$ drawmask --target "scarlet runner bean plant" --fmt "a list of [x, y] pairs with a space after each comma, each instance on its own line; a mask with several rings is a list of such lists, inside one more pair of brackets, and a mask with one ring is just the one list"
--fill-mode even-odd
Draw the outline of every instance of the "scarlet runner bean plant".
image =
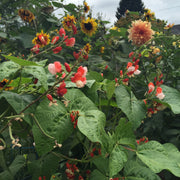
[[[179, 37], [165, 33], [157, 34], [146, 17], [133, 21], [129, 29], [119, 28], [106, 29], [103, 21], [87, 16], [90, 8], [85, 1], [81, 7], [71, 3], [65, 6], [62, 2], [51, 1], [53, 6], [64, 9], [68, 11], [49, 32], [44, 29], [39, 29], [31, 39], [33, 46], [24, 49], [29, 52], [24, 56], [17, 57], [15, 51], [14, 55], [1, 54], [5, 61], [0, 66], [0, 167], [0, 180], [22, 179], [42, 180], [49, 179], [93, 180], [150, 179], [180, 178], [180, 156], [177, 130], [177, 141], [169, 141], [160, 136], [164, 127], [155, 127], [164, 125], [170, 129], [166, 124], [171, 116], [170, 125], [177, 122], [177, 118], [180, 112], [180, 96], [178, 80]], [[37, 29], [39, 19], [30, 10], [26, 11], [30, 16], [25, 16], [25, 10], [21, 9], [18, 12], [22, 20], [28, 23], [34, 22], [34, 28]], [[58, 20], [49, 14], [48, 20], [53, 23]], [[38, 25], [43, 27], [43, 23]]]

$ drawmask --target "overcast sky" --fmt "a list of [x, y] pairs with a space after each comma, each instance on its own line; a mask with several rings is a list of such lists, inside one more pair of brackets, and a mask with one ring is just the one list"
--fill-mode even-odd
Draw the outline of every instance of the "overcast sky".
[[[156, 18], [164, 20], [170, 23], [180, 24], [180, 0], [142, 0], [146, 8], [151, 9], [155, 14]], [[119, 5], [120, 0], [86, 0], [86, 1], [92, 10], [93, 16], [95, 18], [98, 12], [103, 14], [103, 20], [107, 20], [111, 22], [112, 23], [108, 26], [115, 24], [113, 23], [117, 21], [117, 19], [115, 16], [117, 9], [117, 8]], [[64, 0], [64, 4], [73, 3], [81, 5], [83, 4], [83, 0]]]

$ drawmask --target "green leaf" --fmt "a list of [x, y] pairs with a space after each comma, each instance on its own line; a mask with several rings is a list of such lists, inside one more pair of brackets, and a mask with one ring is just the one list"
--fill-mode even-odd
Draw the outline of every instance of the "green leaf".
[[104, 88], [106, 92], [107, 98], [110, 100], [112, 97], [114, 93], [115, 89], [115, 82], [111, 81], [107, 82], [104, 86]]
[[137, 100], [137, 99], [133, 93], [133, 92], [130, 91], [126, 89], [126, 87], [122, 85], [120, 85], [115, 89], [116, 101], [118, 106], [126, 115], [131, 122], [132, 122], [133, 128], [134, 129], [138, 128], [146, 114], [146, 109], [145, 105], [143, 101]]
[[140, 145], [138, 146], [138, 150], [136, 153], [137, 155], [153, 172], [158, 173], [163, 170], [165, 169], [169, 171], [175, 175], [175, 176], [180, 177], [180, 153], [177, 148], [173, 145], [169, 143], [163, 145], [156, 141], [151, 141], [147, 143], [142, 145]]
[[21, 66], [40, 66], [38, 64], [34, 62], [21, 59], [13, 56], [3, 55], [1, 55], [8, 59], [20, 65]]
[[115, 145], [115, 148], [114, 146], [113, 150], [110, 155], [109, 160], [109, 165], [110, 177], [113, 177], [115, 175], [123, 168], [124, 164], [127, 160], [127, 155], [124, 150], [121, 146]]
[[177, 90], [173, 88], [163, 85], [161, 86], [164, 94], [165, 94], [165, 98], [161, 101], [167, 103], [173, 112], [175, 114], [179, 114], [180, 112], [180, 92]]
[[106, 137], [106, 133], [104, 129], [105, 124], [105, 120], [106, 118], [104, 113], [98, 110], [88, 110], [90, 111], [80, 112], [80, 115], [78, 119], [78, 126], [79, 130], [93, 142], [98, 142], [102, 144], [103, 144], [104, 138], [105, 135]]
[[44, 68], [40, 66], [27, 66], [23, 68], [22, 73], [25, 77], [26, 76], [32, 75], [33, 77], [38, 79], [38, 81], [44, 88], [46, 90], [48, 89], [47, 80], [47, 78], [46, 73]]
[[9, 61], [5, 61], [7, 62], [3, 62], [0, 66], [0, 81], [1, 81], [5, 78], [10, 78], [14, 76], [15, 76], [15, 74], [19, 71], [21, 67], [17, 64], [13, 62]]
[[3, 180], [13, 180], [15, 175], [16, 175], [16, 174], [25, 164], [25, 158], [21, 155], [17, 155], [15, 159], [9, 167], [9, 169], [1, 173], [0, 174], [0, 179]]
[[53, 6], [60, 8], [64, 7], [63, 6], [63, 4], [58, 2], [52, 2]]
[[101, 156], [100, 156], [96, 158], [91, 159], [93, 160], [92, 161], [96, 166], [98, 170], [101, 170], [99, 171], [103, 173], [103, 174], [108, 176], [109, 172], [109, 159], [107, 158], [105, 158]]
[[107, 177], [99, 171], [95, 169], [91, 174], [90, 176], [90, 180], [109, 180], [109, 178]]
[[65, 9], [70, 12], [75, 12], [73, 11], [77, 8], [75, 4], [71, 3], [70, 3], [66, 5], [64, 5], [64, 9]]
[[37, 178], [43, 174], [43, 176], [46, 176], [46, 179], [50, 179], [51, 175], [57, 171], [59, 163], [59, 158], [53, 154], [51, 153], [52, 154], [48, 154], [44, 156], [43, 156], [37, 160], [33, 161], [28, 163], [28, 169], [32, 176], [32, 179], [39, 179]]
[[[20, 40], [22, 43], [25, 49], [26, 48], [32, 48], [33, 47], [32, 40], [34, 37], [35, 36], [25, 33], [20, 33], [18, 36], [14, 37], [16, 39]], [[27, 30], [25, 29], [24, 29], [24, 32]]]
[[83, 92], [82, 92], [78, 89], [68, 89], [68, 91], [66, 95], [65, 93], [65, 98], [70, 101], [68, 107], [69, 111], [75, 110], [79, 110], [83, 112], [90, 110], [98, 110], [98, 109], [94, 103], [87, 97], [85, 96]]
[[136, 146], [136, 141], [134, 133], [132, 129], [132, 125], [131, 122], [126, 122], [126, 119], [125, 118], [121, 118], [118, 125], [115, 130], [115, 133], [113, 134], [113, 138], [115, 141], [115, 142], [119, 144], [131, 146], [133, 148], [137, 147]]
[[[61, 101], [57, 100], [57, 106], [53, 104], [52, 106], [49, 106], [49, 101], [48, 99], [44, 99], [38, 106], [36, 109], [35, 113], [35, 117], [40, 125], [44, 132], [50, 136], [56, 138], [54, 139], [48, 138], [49, 137], [45, 136], [39, 128], [34, 121], [32, 130], [36, 145], [36, 149], [39, 155], [42, 155], [52, 150], [54, 145], [55, 145], [55, 140], [59, 143], [63, 143], [63, 141], [69, 137], [73, 130], [73, 127], [71, 122], [69, 113], [67, 113], [66, 109]], [[46, 148], [44, 148], [45, 143], [46, 144]]]
[[[124, 174], [126, 178], [130, 180], [130, 179], [137, 178], [143, 180], [160, 180], [159, 176], [155, 174], [152, 170], [146, 167], [141, 165], [136, 161], [131, 160], [127, 162], [124, 167]], [[130, 177], [130, 178], [127, 177], [131, 176]]]
[[0, 154], [0, 167], [4, 170], [8, 169], [7, 168], [6, 163], [3, 152], [1, 149]]
[[28, 78], [20, 77], [22, 78], [19, 77], [14, 80], [13, 81], [10, 85], [14, 87], [17, 87], [19, 83], [20, 80], [21, 84], [31, 83], [32, 82], [32, 78]]
[[[3, 98], [7, 99], [6, 100], [16, 112], [17, 114], [19, 113], [28, 105], [34, 100], [34, 96], [25, 94], [26, 95], [20, 95], [16, 93], [5, 91], [1, 94], [0, 95], [0, 101]], [[28, 114], [34, 112], [35, 110], [36, 104], [33, 105], [27, 109], [24, 113]], [[27, 123], [31, 125], [31, 122], [28, 115], [24, 115], [26, 116], [23, 118]]]
[[100, 73], [99, 73], [95, 71], [91, 71], [89, 72], [88, 72], [87, 76], [86, 76], [88, 80], [97, 80], [95, 81], [100, 82], [104, 79], [103, 78]]

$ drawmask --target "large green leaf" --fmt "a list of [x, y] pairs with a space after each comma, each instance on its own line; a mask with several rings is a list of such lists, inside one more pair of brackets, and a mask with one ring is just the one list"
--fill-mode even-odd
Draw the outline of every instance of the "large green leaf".
[[[48, 152], [53, 149], [54, 144], [55, 146], [55, 141], [56, 139], [58, 143], [63, 143], [63, 141], [69, 137], [73, 130], [73, 127], [70, 118], [69, 113], [67, 113], [66, 109], [61, 101], [57, 100], [57, 106], [55, 105], [49, 106], [49, 100], [45, 99], [39, 104], [39, 105], [36, 110], [35, 114], [35, 118], [36, 118], [39, 124], [45, 133], [44, 135], [42, 132], [36, 124], [34, 120], [34, 122], [32, 130], [36, 145], [36, 149], [39, 154], [42, 155]], [[49, 136], [54, 137], [54, 139], [48, 138], [45, 134]], [[46, 147], [43, 146], [46, 144]]]
[[1, 55], [8, 59], [14, 62], [15, 63], [19, 64], [21, 66], [40, 66], [36, 63], [31, 61], [24, 60], [20, 58], [14, 57], [15, 56]]
[[94, 158], [93, 157], [92, 162], [96, 165], [97, 169], [105, 175], [108, 176], [109, 174], [109, 158], [106, 158], [102, 156], [98, 156], [100, 157]]
[[179, 114], [180, 112], [180, 92], [177, 90], [173, 88], [163, 85], [162, 84], [163, 93], [165, 94], [165, 98], [161, 101], [167, 103], [170, 107], [172, 111], [176, 114]]
[[138, 128], [146, 114], [146, 109], [145, 105], [143, 101], [137, 100], [137, 99], [133, 93], [134, 92], [129, 91], [125, 86], [121, 85], [115, 89], [116, 101], [119, 108], [125, 113], [128, 118], [132, 123], [134, 129]]
[[119, 144], [131, 146], [133, 148], [137, 147], [136, 146], [136, 141], [134, 133], [132, 129], [132, 125], [131, 122], [126, 122], [126, 119], [125, 118], [121, 118], [118, 125], [115, 130], [115, 133], [113, 134], [113, 138], [115, 142]]
[[107, 98], [110, 100], [112, 97], [114, 93], [115, 89], [115, 82], [111, 81], [109, 81], [105, 79], [103, 82], [105, 83], [104, 88], [106, 92]]
[[[0, 95], [0, 101], [3, 98], [7, 99], [6, 100], [16, 112], [18, 114], [28, 105], [35, 99], [35, 97], [31, 95], [20, 95], [16, 93], [5, 91], [1, 94]], [[29, 115], [27, 114], [34, 112], [35, 110], [36, 104], [33, 105], [27, 109], [24, 113], [26, 114], [24, 118], [24, 119], [27, 123], [31, 124], [31, 122], [29, 118]]]
[[5, 172], [0, 173], [0, 179], [3, 180], [14, 180], [14, 177], [19, 170], [25, 165], [25, 158], [21, 155], [17, 155], [15, 159], [9, 167], [8, 170], [3, 171]]
[[109, 178], [107, 177], [99, 171], [95, 169], [91, 174], [90, 176], [90, 180], [109, 180]]
[[70, 111], [75, 110], [85, 111], [84, 112], [88, 110], [98, 110], [98, 109], [95, 105], [89, 98], [85, 96], [83, 92], [82, 92], [78, 89], [68, 89], [68, 91], [66, 95], [65, 93], [65, 98], [70, 101], [68, 107], [68, 108]]
[[44, 88], [46, 90], [48, 89], [47, 80], [47, 78], [46, 73], [44, 68], [40, 66], [27, 66], [23, 68], [22, 73], [25, 77], [26, 76], [32, 75], [33, 77], [38, 79], [38, 83], [39, 81]]
[[160, 180], [159, 176], [154, 173], [151, 169], [141, 165], [136, 161], [131, 160], [127, 162], [124, 167], [124, 174], [126, 178], [127, 179], [132, 180], [130, 179], [136, 178], [140, 178], [142, 180]]
[[17, 64], [13, 62], [9, 61], [5, 61], [7, 62], [3, 62], [0, 66], [0, 81], [1, 81], [5, 78], [10, 78], [14, 76], [18, 70], [20, 70], [21, 67]]
[[113, 150], [110, 155], [109, 160], [109, 165], [110, 177], [112, 177], [118, 173], [123, 167], [125, 162], [127, 161], [127, 155], [125, 151], [121, 146], [115, 145], [115, 148], [114, 146]]
[[98, 142], [102, 144], [103, 144], [103, 140], [106, 135], [104, 128], [105, 124], [105, 122], [106, 118], [104, 113], [98, 110], [88, 110], [90, 111], [80, 112], [80, 117], [78, 119], [78, 126], [79, 130], [93, 142]]
[[139, 146], [138, 147], [137, 156], [153, 171], [156, 173], [158, 173], [164, 169], [168, 170], [169, 171], [175, 175], [175, 176], [180, 177], [180, 153], [177, 148], [173, 145], [169, 143], [163, 145], [156, 141], [151, 141], [147, 143]]
[[45, 154], [47, 155], [43, 156], [39, 159], [28, 163], [28, 169], [32, 176], [32, 179], [39, 179], [37, 178], [43, 174], [43, 176], [46, 176], [46, 179], [50, 179], [50, 176], [56, 172], [58, 168], [59, 164], [59, 158], [56, 158], [58, 157], [51, 153], [49, 154]]

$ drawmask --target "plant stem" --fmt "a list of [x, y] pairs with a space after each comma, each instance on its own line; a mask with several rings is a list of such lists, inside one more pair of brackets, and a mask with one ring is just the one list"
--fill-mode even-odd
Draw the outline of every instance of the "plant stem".
[[47, 137], [52, 139], [56, 139], [55, 138], [47, 134], [43, 129], [34, 115], [35, 114], [30, 113], [32, 114], [30, 114], [34, 120], [36, 124], [39, 128], [42, 133], [43, 134]]

